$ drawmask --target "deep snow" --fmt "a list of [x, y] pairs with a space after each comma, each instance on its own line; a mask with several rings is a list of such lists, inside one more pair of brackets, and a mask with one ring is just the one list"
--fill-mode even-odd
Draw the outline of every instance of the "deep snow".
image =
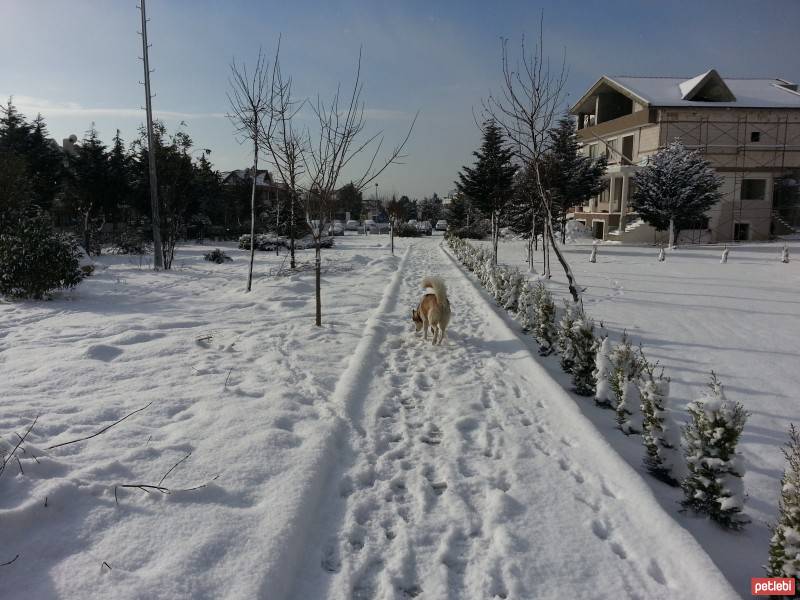
[[[21, 457], [24, 474], [13, 463], [0, 480], [0, 563], [20, 555], [12, 565], [0, 568], [0, 594], [38, 598], [384, 598], [417, 596], [421, 598], [556, 598], [569, 597], [728, 598], [736, 595], [700, 546], [659, 503], [646, 482], [614, 451], [530, 352], [530, 346], [438, 246], [440, 238], [396, 241], [396, 257], [389, 256], [386, 236], [347, 236], [325, 255], [324, 328], [313, 327], [313, 273], [274, 277], [283, 259], [259, 253], [253, 293], [244, 293], [245, 253], [230, 249], [235, 263], [220, 266], [201, 260], [206, 247], [181, 246], [173, 273], [152, 273], [125, 257], [102, 257], [99, 272], [75, 290], [46, 303], [0, 303], [0, 393], [3, 399], [0, 434], [9, 444], [39, 414]], [[434, 348], [412, 334], [409, 316], [423, 274], [443, 275], [449, 286], [454, 313], [448, 344]], [[94, 439], [49, 450], [45, 447], [90, 434], [151, 401], [153, 405]], [[162, 482], [173, 493], [116, 488], [119, 484], [157, 484], [169, 469], [191, 452]]]

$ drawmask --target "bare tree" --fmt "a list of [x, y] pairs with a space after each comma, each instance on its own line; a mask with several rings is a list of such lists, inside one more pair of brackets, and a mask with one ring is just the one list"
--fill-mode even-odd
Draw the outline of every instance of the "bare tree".
[[295, 235], [296, 212], [300, 193], [300, 183], [304, 170], [304, 155], [306, 151], [306, 135], [301, 131], [296, 131], [293, 125], [293, 120], [306, 102], [293, 98], [291, 77], [284, 77], [280, 65], [280, 38], [279, 40], [270, 76], [269, 108], [265, 125], [261, 132], [261, 143], [269, 154], [271, 162], [274, 166], [288, 194], [289, 206], [289, 234], [290, 268], [295, 270]]
[[399, 163], [416, 121], [418, 113], [414, 117], [404, 138], [383, 160], [378, 158], [383, 144], [383, 131], [365, 137], [365, 109], [361, 97], [363, 86], [361, 79], [361, 66], [362, 54], [360, 50], [352, 91], [343, 96], [340, 84], [329, 102], [324, 102], [319, 96], [310, 105], [316, 118], [316, 128], [308, 133], [308, 151], [303, 154], [304, 165], [309, 181], [305, 194], [306, 217], [315, 243], [315, 284], [316, 306], [315, 321], [317, 326], [321, 326], [321, 241], [326, 225], [335, 207], [336, 190], [342, 170], [355, 167], [353, 161], [362, 154], [368, 157], [367, 164], [351, 182], [360, 191], [373, 181], [391, 165]]
[[502, 39], [502, 70], [503, 74], [502, 93], [499, 97], [491, 96], [483, 102], [484, 112], [501, 124], [507, 136], [513, 143], [520, 162], [530, 166], [534, 175], [534, 180], [544, 217], [544, 236], [564, 269], [573, 300], [579, 303], [580, 297], [573, 273], [556, 242], [553, 233], [552, 197], [543, 180], [543, 160], [550, 143], [548, 132], [554, 125], [563, 108], [568, 70], [564, 55], [559, 68], [552, 68], [543, 48], [543, 13], [540, 19], [538, 40], [532, 52], [527, 49], [524, 39], [521, 43], [521, 57], [514, 65], [509, 57], [508, 40]]
[[231, 75], [229, 82], [231, 90], [227, 95], [232, 109], [228, 116], [235, 127], [240, 143], [251, 143], [253, 148], [251, 204], [250, 260], [247, 285], [247, 292], [251, 292], [255, 247], [255, 200], [258, 175], [259, 143], [262, 137], [263, 121], [270, 111], [269, 66], [260, 48], [253, 74], [249, 74], [245, 64], [238, 65], [234, 59], [231, 64]]

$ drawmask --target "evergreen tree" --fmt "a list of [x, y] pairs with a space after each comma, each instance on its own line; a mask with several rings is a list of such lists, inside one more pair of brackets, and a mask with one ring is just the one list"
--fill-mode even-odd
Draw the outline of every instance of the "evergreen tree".
[[639, 383], [643, 418], [642, 440], [645, 447], [644, 463], [650, 473], [660, 480], [676, 487], [685, 475], [680, 452], [680, 435], [677, 425], [668, 413], [666, 406], [669, 395], [669, 378], [664, 376], [663, 368], [657, 373], [657, 365], [649, 363], [642, 357], [642, 376]]
[[638, 382], [641, 372], [642, 364], [626, 334], [623, 334], [622, 341], [611, 351], [610, 358], [612, 367], [611, 388], [614, 394], [617, 423], [621, 430], [628, 435], [641, 432], [642, 426], [641, 401], [639, 391]]
[[772, 535], [770, 543], [768, 564], [766, 569], [769, 577], [800, 579], [800, 434], [793, 424], [790, 424], [789, 435], [789, 441], [783, 449], [783, 453], [788, 463], [782, 478], [778, 510], [778, 521], [772, 527]]
[[611, 408], [616, 405], [612, 403], [612, 397], [613, 393], [611, 384], [613, 372], [613, 367], [610, 355], [612, 350], [610, 338], [605, 334], [600, 342], [595, 359], [594, 378], [596, 383], [595, 396], [595, 403], [599, 406], [607, 408]]
[[728, 400], [716, 375], [712, 372], [709, 389], [702, 398], [687, 405], [691, 420], [684, 429], [683, 442], [688, 474], [681, 484], [684, 492], [683, 506], [697, 512], [706, 514], [714, 521], [725, 527], [738, 529], [747, 522], [741, 513], [744, 502], [743, 478], [744, 470], [742, 456], [735, 451], [748, 414], [741, 405]]
[[594, 373], [598, 344], [594, 334], [594, 323], [581, 308], [576, 311], [571, 336], [573, 362], [572, 371], [572, 381], [577, 394], [583, 396], [592, 396], [595, 392], [597, 383]]
[[582, 155], [576, 133], [576, 125], [572, 117], [563, 117], [553, 129], [548, 132], [551, 145], [545, 161], [543, 170], [546, 186], [551, 194], [553, 218], [561, 225], [562, 243], [565, 243], [565, 232], [566, 216], [572, 206], [581, 205], [604, 190], [608, 182], [602, 178], [607, 168], [607, 160], [605, 156], [595, 159]]
[[537, 282], [535, 290], [535, 336], [540, 347], [540, 354], [544, 356], [550, 354], [554, 351], [558, 336], [555, 321], [556, 308], [551, 294], [541, 282]]
[[26, 121], [24, 115], [20, 114], [13, 102], [13, 98], [9, 98], [5, 107], [0, 107], [0, 150], [11, 152], [22, 157], [27, 157], [32, 145], [33, 126]]
[[27, 156], [34, 202], [43, 209], [49, 210], [53, 205], [53, 200], [61, 194], [65, 172], [63, 156], [57, 145], [49, 137], [43, 117], [39, 114], [34, 121], [30, 139], [30, 145]]
[[559, 326], [557, 334], [557, 344], [560, 357], [560, 363], [562, 370], [566, 373], [572, 373], [574, 366], [575, 357], [574, 346], [572, 337], [573, 333], [573, 326], [578, 317], [579, 308], [565, 301], [563, 315], [559, 322]]
[[113, 144], [108, 156], [108, 197], [113, 200], [107, 207], [108, 211], [106, 215], [107, 220], [114, 222], [122, 220], [129, 221], [133, 200], [133, 189], [131, 160], [127, 153], [118, 129], [113, 139]]
[[469, 198], [484, 212], [490, 216], [492, 223], [492, 234], [493, 262], [497, 265], [497, 250], [500, 222], [505, 207], [511, 198], [516, 168], [512, 163], [513, 151], [507, 147], [501, 129], [492, 119], [483, 124], [483, 140], [480, 149], [472, 153], [477, 159], [473, 168], [464, 166], [456, 184], [458, 191]]
[[720, 188], [722, 180], [698, 151], [689, 151], [680, 141], [675, 141], [649, 158], [647, 166], [636, 173], [633, 179], [635, 187], [631, 200], [631, 206], [645, 221], [659, 231], [670, 230], [669, 246], [673, 247], [680, 231], [692, 226], [702, 218], [705, 212], [715, 205], [721, 198]]
[[108, 204], [110, 176], [109, 159], [106, 148], [99, 138], [96, 130], [93, 126], [86, 134], [81, 144], [77, 147], [75, 155], [69, 158], [68, 202], [72, 209], [74, 215], [78, 217], [82, 233], [84, 250], [90, 255], [93, 251], [94, 245], [91, 238], [95, 219], [101, 215]]
[[535, 317], [536, 313], [535, 294], [535, 287], [529, 281], [525, 281], [520, 292], [517, 304], [517, 318], [523, 331], [527, 332], [533, 330], [536, 324]]
[[343, 213], [350, 212], [350, 218], [356, 220], [360, 220], [364, 211], [362, 192], [351, 182], [339, 189], [337, 193], [337, 207], [338, 211]]

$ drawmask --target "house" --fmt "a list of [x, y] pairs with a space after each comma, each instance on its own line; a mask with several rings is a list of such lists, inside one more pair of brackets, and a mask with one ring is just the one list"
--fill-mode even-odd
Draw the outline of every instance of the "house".
[[629, 208], [633, 184], [632, 175], [646, 163], [648, 157], [677, 138], [690, 149], [699, 149], [723, 179], [723, 199], [692, 229], [681, 233], [681, 241], [722, 242], [738, 240], [764, 240], [775, 234], [788, 233], [790, 228], [773, 212], [773, 192], [776, 180], [800, 168], [800, 93], [797, 85], [782, 79], [723, 78], [713, 69], [691, 78], [657, 77], [602, 76], [569, 110], [577, 119], [577, 134], [585, 154], [595, 157], [605, 153], [609, 161], [607, 190], [584, 206], [574, 207], [572, 217], [586, 224], [597, 239], [642, 243], [663, 241], [667, 235], [643, 223]]
[[[258, 170], [256, 180], [256, 199], [257, 203], [263, 206], [269, 206], [279, 195], [282, 199], [286, 193], [286, 187], [281, 183], [275, 182], [272, 174], [266, 170]], [[234, 186], [251, 185], [250, 175], [253, 169], [240, 169], [222, 173], [222, 185], [227, 186]]]

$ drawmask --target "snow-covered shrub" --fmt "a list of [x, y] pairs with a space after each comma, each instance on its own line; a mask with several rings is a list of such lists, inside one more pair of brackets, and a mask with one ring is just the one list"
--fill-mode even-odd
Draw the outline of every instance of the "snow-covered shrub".
[[610, 358], [612, 366], [612, 375], [610, 383], [614, 396], [617, 423], [622, 431], [627, 434], [639, 433], [642, 429], [641, 403], [638, 382], [642, 367], [641, 360], [634, 349], [627, 335], [623, 334], [621, 342], [611, 351]]
[[741, 513], [744, 502], [743, 480], [744, 470], [742, 457], [735, 450], [748, 415], [742, 405], [728, 400], [718, 379], [712, 372], [709, 389], [702, 398], [687, 405], [691, 420], [683, 430], [683, 443], [688, 473], [681, 485], [684, 492], [683, 506], [704, 514], [724, 527], [738, 529], [747, 522]]
[[502, 301], [504, 308], [510, 311], [516, 311], [518, 308], [519, 299], [526, 284], [526, 277], [516, 269], [509, 270], [508, 279], [508, 283], [505, 295]]
[[593, 245], [589, 260], [590, 263], [596, 263], [597, 255], [597, 245]]
[[789, 263], [790, 261], [789, 250], [787, 245], [785, 244], [782, 250], [781, 257], [781, 262], [784, 263]]
[[639, 381], [643, 419], [642, 439], [645, 449], [644, 463], [650, 473], [660, 480], [676, 487], [686, 474], [683, 459], [680, 453], [680, 433], [677, 425], [669, 414], [666, 407], [669, 395], [669, 378], [665, 377], [663, 368], [657, 372], [657, 365], [650, 363], [643, 359], [642, 375]]
[[577, 306], [565, 301], [563, 314], [559, 322], [557, 334], [557, 347], [560, 358], [560, 363], [562, 370], [566, 373], [572, 373], [574, 364], [575, 356], [573, 340], [573, 326], [576, 320], [579, 309]]
[[575, 318], [572, 327], [571, 340], [573, 360], [572, 371], [572, 379], [576, 393], [582, 396], [591, 396], [595, 393], [596, 383], [594, 372], [598, 344], [594, 334], [594, 321], [586, 316], [583, 310], [579, 309], [574, 314]]
[[50, 293], [59, 289], [75, 287], [84, 277], [80, 267], [82, 252], [76, 241], [70, 236], [56, 232], [47, 216], [38, 210], [32, 210], [19, 214], [0, 234], [0, 294], [13, 298], [23, 298], [42, 299]]
[[229, 256], [222, 250], [217, 248], [209, 253], [204, 254], [204, 260], [221, 264], [234, 260]]
[[542, 355], [549, 355], [555, 350], [555, 346], [557, 339], [557, 333], [555, 321], [556, 315], [556, 308], [551, 294], [546, 288], [542, 282], [537, 282], [534, 292], [535, 304], [535, 327], [534, 332]]
[[781, 491], [778, 510], [778, 521], [772, 527], [772, 535], [770, 543], [767, 573], [768, 577], [793, 578], [800, 578], [800, 434], [792, 423], [789, 432], [790, 438], [783, 451], [788, 464], [781, 480]]
[[533, 284], [527, 281], [523, 278], [523, 282], [518, 299], [516, 317], [521, 326], [524, 331], [530, 331], [534, 329], [536, 324], [535, 315], [536, 317], [535, 288]]
[[419, 237], [423, 235], [422, 231], [418, 229], [415, 225], [407, 223], [400, 223], [396, 228], [394, 233], [399, 237]]
[[720, 259], [721, 264], [726, 264], [728, 259], [729, 252], [729, 248], [725, 244], [721, 257], [721, 261]]
[[662, 247], [660, 247], [658, 257], [658, 261], [661, 262], [665, 262], [665, 255], [664, 248]]
[[595, 394], [595, 404], [608, 408], [615, 406], [612, 402], [613, 394], [611, 383], [613, 371], [610, 355], [612, 350], [610, 338], [606, 334], [600, 342], [596, 353], [594, 369], [594, 378], [596, 383]]

